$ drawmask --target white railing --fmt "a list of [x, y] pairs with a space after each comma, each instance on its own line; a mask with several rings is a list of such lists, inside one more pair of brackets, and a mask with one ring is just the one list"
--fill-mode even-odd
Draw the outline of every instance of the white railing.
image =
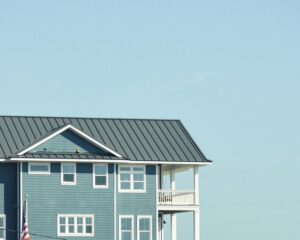
[[189, 191], [171, 190], [158, 190], [158, 204], [163, 205], [194, 205], [195, 203], [195, 192], [193, 191]]

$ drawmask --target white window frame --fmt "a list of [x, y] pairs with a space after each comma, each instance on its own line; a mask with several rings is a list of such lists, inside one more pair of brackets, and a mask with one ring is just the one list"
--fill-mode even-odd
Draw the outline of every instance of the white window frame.
[[[145, 193], [146, 191], [146, 166], [144, 165], [119, 165], [118, 168], [118, 190], [119, 192], [132, 193]], [[136, 167], [141, 167], [143, 168], [144, 182], [143, 180], [144, 186], [143, 184], [143, 189], [134, 189], [134, 184], [133, 175], [134, 173], [133, 168]], [[122, 171], [124, 173], [130, 174], [130, 189], [121, 189], [121, 171], [121, 167], [130, 167], [130, 171]]]
[[[77, 164], [75, 163], [61, 163], [61, 185], [76, 185], [77, 183]], [[72, 182], [65, 182], [64, 179], [64, 175], [65, 173], [63, 171], [63, 165], [73, 165], [74, 167], [74, 173], [73, 171], [74, 177], [74, 181]], [[71, 173], [67, 173], [65, 174], [69, 174]]]
[[129, 240], [134, 240], [134, 234], [135, 236], [134, 227], [134, 223], [135, 225], [134, 219], [134, 215], [119, 215], [119, 240], [122, 240], [122, 231], [121, 220], [124, 218], [130, 218], [132, 222], [131, 227], [131, 239]]
[[[57, 214], [57, 236], [61, 237], [65, 236], [74, 237], [94, 237], [94, 231], [95, 233], [94, 224], [94, 215], [92, 214]], [[92, 220], [92, 233], [85, 233], [86, 222], [86, 218], [91, 218]], [[68, 233], [68, 218], [70, 217], [74, 218], [74, 233]], [[77, 230], [77, 219], [79, 218], [83, 218], [83, 227], [84, 233], [78, 233]], [[66, 233], [61, 233], [60, 230], [60, 219], [61, 217], [65, 218], [66, 224], [65, 222], [66, 229]]]
[[[93, 166], [93, 188], [108, 188], [108, 164], [102, 163], [94, 163]], [[106, 185], [96, 185], [96, 179], [95, 181], [96, 177], [95, 179], [96, 176], [105, 176], [106, 178]], [[97, 167], [95, 166], [105, 166], [106, 168], [106, 173], [107, 174], [103, 175], [96, 174], [95, 168]]]
[[[28, 165], [28, 174], [33, 175], [50, 175], [51, 173], [51, 164], [48, 162], [44, 163], [46, 162], [29, 162]], [[43, 165], [48, 167], [48, 171], [33, 171], [31, 170], [31, 166], [33, 166], [34, 165]]]
[[5, 240], [6, 238], [6, 215], [2, 214], [0, 214], [0, 218], [4, 219], [3, 220], [3, 226], [1, 227], [0, 225], [0, 229], [3, 229], [3, 238], [0, 238], [0, 240]]
[[152, 216], [150, 215], [138, 215], [137, 218], [137, 240], [140, 240], [140, 219], [149, 219], [150, 224], [149, 229], [150, 227], [149, 232], [150, 236], [149, 240], [152, 240]]

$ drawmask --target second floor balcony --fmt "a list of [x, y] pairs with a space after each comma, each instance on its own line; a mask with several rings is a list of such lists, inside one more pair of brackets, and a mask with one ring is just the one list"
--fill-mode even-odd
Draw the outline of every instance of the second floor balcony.
[[[162, 166], [160, 169], [160, 186], [158, 190], [157, 197], [157, 203], [160, 210], [172, 211], [172, 209], [180, 211], [185, 209], [199, 207], [199, 181], [198, 166], [189, 166]], [[186, 191], [182, 185], [182, 181], [186, 181], [186, 184], [190, 186]], [[189, 177], [180, 178], [180, 174], [188, 175]], [[183, 191], [176, 188], [178, 187], [183, 187]], [[193, 188], [191, 186], [193, 182]], [[185, 179], [189, 179], [188, 181]]]

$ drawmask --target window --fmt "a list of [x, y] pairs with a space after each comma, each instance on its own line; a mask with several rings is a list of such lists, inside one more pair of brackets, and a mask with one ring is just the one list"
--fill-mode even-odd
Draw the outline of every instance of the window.
[[5, 240], [6, 238], [6, 229], [5, 231], [6, 225], [6, 220], [5, 215], [1, 214], [0, 215], [0, 240]]
[[134, 238], [134, 216], [120, 216], [119, 219], [119, 240], [133, 240]]
[[138, 221], [137, 226], [138, 230], [137, 231], [137, 240], [152, 240], [152, 216], [138, 216], [137, 221]]
[[74, 163], [62, 163], [61, 166], [61, 184], [64, 185], [75, 185], [76, 183], [76, 164]]
[[94, 236], [94, 215], [79, 215], [63, 214], [59, 214], [58, 217], [57, 228], [58, 236]]
[[107, 188], [108, 186], [108, 165], [106, 164], [94, 164], [93, 167], [93, 187], [96, 188]]
[[50, 173], [50, 163], [29, 163], [28, 172], [30, 174], [36, 174], [49, 175]]
[[119, 169], [119, 191], [122, 192], [145, 192], [145, 166], [120, 166]]

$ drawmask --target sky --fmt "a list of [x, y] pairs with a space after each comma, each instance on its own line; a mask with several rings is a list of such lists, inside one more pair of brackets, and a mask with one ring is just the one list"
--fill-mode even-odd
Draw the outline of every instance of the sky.
[[[139, 0], [119, 1], [81, 0], [7, 1], [0, 1], [0, 115], [28, 115], [181, 119], [206, 156], [215, 162], [210, 166], [200, 169], [201, 239], [208, 240], [299, 239], [300, 205], [300, 156], [299, 152], [300, 136], [300, 27], [300, 2], [289, 0], [245, 0], [177, 1], [157, 0], [147, 1]], [[178, 240], [193, 239], [190, 227], [191, 215], [179, 215]], [[181, 185], [189, 184], [185, 178], [181, 178]]]

